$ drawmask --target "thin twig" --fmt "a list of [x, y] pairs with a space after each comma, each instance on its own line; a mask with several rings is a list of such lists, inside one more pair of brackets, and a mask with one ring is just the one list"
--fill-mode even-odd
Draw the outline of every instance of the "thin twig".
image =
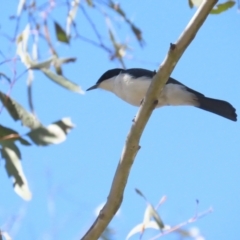
[[175, 231], [179, 231], [180, 229], [181, 228], [189, 224], [194, 222], [208, 214], [213, 212], [213, 210], [214, 209], [210, 208], [209, 209], [203, 212], [199, 213], [193, 217], [184, 222], [181, 223], [177, 225], [172, 227], [168, 230], [161, 233], [150, 239], [151, 240], [155, 240], [163, 236], [173, 232]]
[[17, 36], [20, 24], [21, 16], [22, 15], [18, 16], [16, 21], [16, 25], [13, 38], [12, 41], [15, 41]]
[[81, 5], [80, 8], [82, 11], [87, 20], [91, 26], [100, 43], [102, 43], [102, 38], [99, 32], [98, 31], [96, 26], [92, 20], [89, 16], [84, 7]]
[[75, 31], [76, 37], [81, 39], [82, 40], [91, 44], [95, 46], [103, 49], [109, 53], [111, 54], [113, 51], [104, 44], [101, 42], [99, 43], [86, 37], [79, 34], [75, 21], [74, 22], [73, 20], [72, 25]]
[[33, 71], [31, 70], [29, 70], [28, 73], [27, 85], [28, 101], [30, 109], [32, 113], [33, 114], [35, 115], [33, 104], [32, 91], [33, 74]]
[[0, 50], [0, 55], [6, 60], [7, 59], [3, 52]]
[[57, 54], [51, 41], [50, 35], [48, 27], [47, 21], [45, 18], [43, 26], [44, 28], [44, 33], [45, 39], [48, 44], [49, 47], [52, 54], [53, 55], [57, 55]]

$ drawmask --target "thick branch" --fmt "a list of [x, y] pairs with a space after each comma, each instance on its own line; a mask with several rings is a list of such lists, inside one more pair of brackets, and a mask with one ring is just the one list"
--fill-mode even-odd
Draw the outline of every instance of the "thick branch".
[[127, 137], [126, 143], [123, 149], [122, 155], [115, 174], [107, 202], [101, 211], [99, 215], [91, 227], [82, 239], [83, 240], [97, 240], [114, 216], [121, 204], [124, 191], [132, 164], [139, 148], [139, 142], [143, 131], [157, 103], [157, 100], [160, 93], [167, 81], [176, 64], [185, 50], [192, 41], [211, 10], [217, 2], [217, 0], [204, 0], [187, 26], [175, 44], [171, 44], [169, 51], [165, 59], [161, 65], [149, 88], [142, 106], [141, 106], [133, 124]]

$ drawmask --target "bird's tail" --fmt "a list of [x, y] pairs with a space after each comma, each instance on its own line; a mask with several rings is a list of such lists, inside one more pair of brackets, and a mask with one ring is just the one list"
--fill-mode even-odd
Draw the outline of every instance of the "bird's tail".
[[199, 108], [216, 114], [231, 120], [233, 121], [237, 121], [237, 117], [236, 110], [231, 104], [225, 101], [209, 98], [208, 98], [204, 96], [198, 96], [198, 100], [200, 104], [198, 107]]

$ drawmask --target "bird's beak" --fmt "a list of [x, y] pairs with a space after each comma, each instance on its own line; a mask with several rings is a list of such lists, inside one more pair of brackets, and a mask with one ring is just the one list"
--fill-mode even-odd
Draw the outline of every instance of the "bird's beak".
[[99, 87], [98, 86], [97, 84], [96, 84], [86, 90], [87, 91], [93, 90]]

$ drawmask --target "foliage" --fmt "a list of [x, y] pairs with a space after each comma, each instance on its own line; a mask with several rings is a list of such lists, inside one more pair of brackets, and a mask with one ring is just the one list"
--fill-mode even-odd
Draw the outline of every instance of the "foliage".
[[[227, 1], [226, 1], [222, 3], [217, 4], [211, 12], [211, 14], [219, 14], [225, 11], [226, 11], [235, 5], [235, 1], [229, 0]], [[203, 0], [188, 0], [188, 1], [190, 8], [193, 8], [194, 6], [199, 7]]]
[[[17, 14], [10, 17], [11, 21], [15, 21], [15, 29], [13, 37], [9, 37], [9, 44], [15, 43], [16, 55], [11, 59], [7, 59], [2, 51], [0, 53], [3, 58], [2, 65], [10, 61], [15, 62], [19, 65], [24, 65], [26, 70], [21, 74], [17, 76], [9, 76], [3, 72], [0, 73], [0, 77], [9, 85], [9, 92], [6, 94], [0, 91], [0, 99], [2, 103], [1, 114], [4, 107], [15, 121], [21, 121], [22, 125], [31, 129], [30, 133], [24, 134], [31, 140], [33, 144], [45, 146], [52, 144], [57, 144], [66, 140], [67, 133], [74, 126], [69, 118], [64, 118], [45, 127], [36, 116], [33, 104], [32, 86], [36, 71], [42, 72], [47, 78], [70, 91], [82, 94], [84, 93], [80, 86], [67, 78], [63, 73], [63, 65], [76, 62], [76, 57], [61, 57], [56, 48], [56, 40], [64, 44], [70, 45], [77, 40], [84, 41], [107, 52], [111, 60], [118, 60], [124, 68], [125, 64], [123, 59], [129, 46], [126, 43], [118, 41], [114, 30], [114, 24], [112, 14], [119, 16], [124, 20], [124, 24], [129, 26], [141, 46], [143, 42], [141, 30], [128, 18], [127, 15], [120, 5], [111, 1], [104, 2], [100, 1], [87, 1], [80, 4], [79, 0], [68, 1], [61, 3], [53, 0], [48, 2], [20, 0], [17, 7]], [[0, 130], [0, 141], [2, 158], [5, 159], [6, 170], [9, 177], [13, 178], [13, 183], [14, 189], [24, 200], [31, 200], [31, 193], [21, 165], [21, 155], [20, 150], [15, 143], [17, 140], [24, 145], [32, 145], [15, 130], [1, 125]], [[27, 74], [28, 105], [31, 111], [27, 111], [18, 101], [10, 97], [11, 91], [16, 81], [25, 75]], [[104, 42], [100, 32], [95, 25], [91, 17], [93, 11], [97, 11], [101, 13], [103, 20], [105, 20], [109, 35], [109, 41]], [[94, 32], [97, 40], [93, 40], [88, 38], [81, 33], [77, 19], [77, 14], [82, 14], [86, 19]], [[62, 5], [67, 11], [66, 16], [61, 19], [55, 19], [55, 14]], [[46, 59], [42, 59], [39, 53], [46, 43], [51, 54]], [[20, 21], [27, 18], [28, 20], [23, 30], [20, 29]], [[1, 34], [7, 36], [11, 33], [10, 32]], [[62, 26], [65, 19], [66, 24], [65, 28]]]

